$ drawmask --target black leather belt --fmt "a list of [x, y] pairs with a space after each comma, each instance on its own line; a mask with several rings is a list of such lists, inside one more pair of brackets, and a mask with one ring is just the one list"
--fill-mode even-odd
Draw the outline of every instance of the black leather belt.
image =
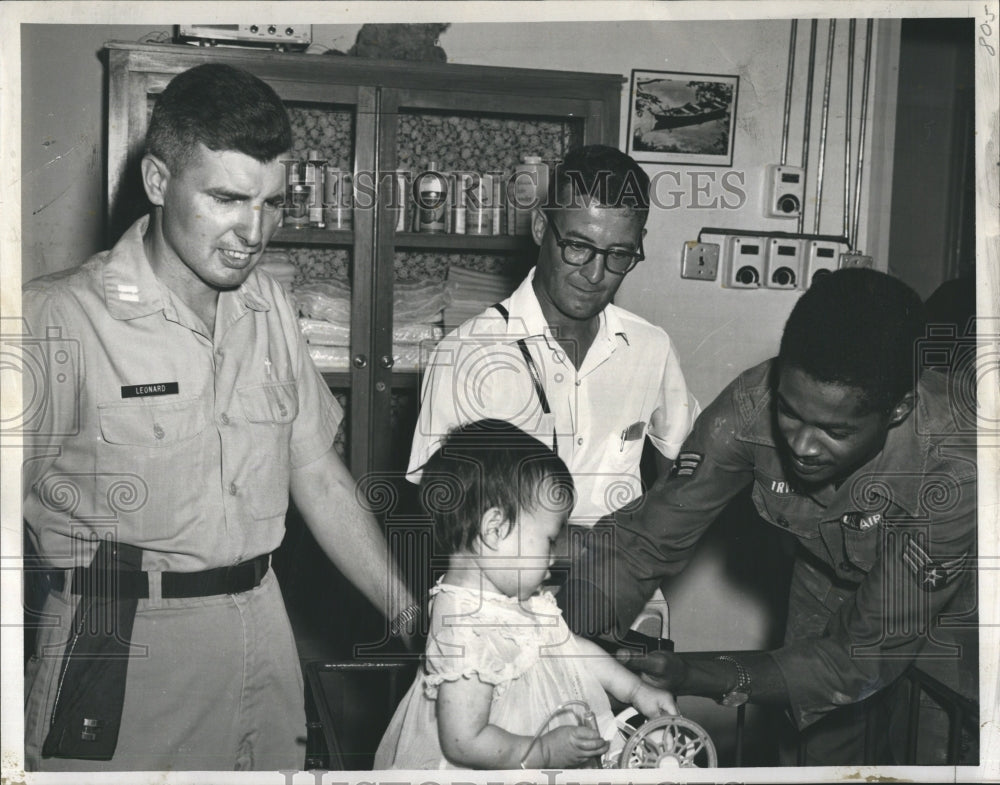
[[[270, 554], [265, 554], [235, 565], [196, 572], [162, 572], [161, 597], [166, 598], [188, 598], [240, 593], [248, 591], [259, 585], [270, 566]], [[113, 596], [121, 599], [149, 598], [149, 578], [147, 572], [115, 570], [111, 571], [80, 567], [72, 569], [71, 593], [76, 594], [88, 594], [92, 596]], [[65, 586], [66, 570], [53, 570], [48, 572], [51, 591], [62, 592]]]

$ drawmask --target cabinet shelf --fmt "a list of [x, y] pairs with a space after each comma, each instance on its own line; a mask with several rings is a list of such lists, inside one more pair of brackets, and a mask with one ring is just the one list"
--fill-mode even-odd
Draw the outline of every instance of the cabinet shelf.
[[[404, 371], [394, 371], [392, 375], [392, 389], [418, 389], [420, 381], [420, 373], [414, 369]], [[326, 385], [332, 389], [349, 389], [351, 385], [351, 378], [352, 374], [350, 370], [345, 369], [337, 371], [323, 371], [322, 376]]]
[[[449, 251], [496, 252], [516, 252], [530, 249], [532, 241], [528, 235], [476, 235], [436, 233], [397, 232], [395, 236], [395, 247], [402, 249], [423, 249]], [[349, 230], [330, 230], [314, 227], [302, 228], [280, 227], [272, 238], [271, 245], [281, 246], [292, 245], [303, 245], [325, 247], [352, 247], [355, 235]]]
[[279, 227], [272, 238], [271, 245], [305, 245], [327, 247], [352, 247], [354, 239], [352, 230], [330, 230], [323, 228], [309, 227], [303, 228]]
[[532, 244], [530, 236], [494, 235], [478, 235], [435, 233], [397, 232], [395, 236], [395, 247], [407, 249], [438, 249], [452, 251], [503, 251], [507, 252], [524, 250]]

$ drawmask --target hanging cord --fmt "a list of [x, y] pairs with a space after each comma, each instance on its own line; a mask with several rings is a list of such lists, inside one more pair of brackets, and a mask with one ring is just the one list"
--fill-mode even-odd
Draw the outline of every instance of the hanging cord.
[[582, 722], [576, 713], [572, 712], [578, 724], [588, 726], [597, 731], [596, 718], [588, 703], [581, 700], [572, 700], [564, 703], [551, 712], [535, 733], [520, 761], [520, 768], [525, 769], [528, 756], [545, 731], [548, 726], [555, 717], [575, 706], [581, 707], [584, 711]]
[[872, 59], [873, 19], [868, 19], [866, 23], [866, 36], [864, 60], [864, 72], [862, 86], [861, 109], [857, 163], [855, 182], [854, 205], [853, 221], [849, 237], [852, 248], [856, 248], [858, 243], [860, 207], [863, 169], [864, 165], [864, 150], [866, 142], [868, 104]]
[[791, 26], [789, 51], [786, 81], [785, 101], [784, 106], [780, 163], [782, 167], [786, 164], [789, 132], [789, 127], [795, 59], [798, 19], [792, 19]]

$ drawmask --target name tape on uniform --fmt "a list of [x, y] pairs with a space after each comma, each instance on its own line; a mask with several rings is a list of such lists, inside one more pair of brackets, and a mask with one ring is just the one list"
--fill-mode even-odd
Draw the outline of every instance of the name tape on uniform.
[[166, 382], [164, 383], [156, 383], [125, 386], [121, 386], [121, 396], [123, 399], [128, 398], [147, 397], [165, 395], [178, 394], [179, 390], [179, 382]]

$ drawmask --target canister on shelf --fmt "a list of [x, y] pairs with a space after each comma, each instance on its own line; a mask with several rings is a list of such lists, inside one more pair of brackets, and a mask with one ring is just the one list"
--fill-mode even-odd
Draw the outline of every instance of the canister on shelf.
[[309, 205], [312, 198], [312, 185], [305, 182], [292, 182], [287, 187], [284, 214], [284, 226], [294, 228], [305, 228], [309, 226]]
[[415, 184], [416, 211], [418, 216], [417, 231], [430, 233], [446, 231], [447, 196], [448, 188], [446, 179], [441, 173], [436, 171], [436, 163], [431, 163], [425, 171], [418, 174]]
[[461, 171], [452, 175], [453, 181], [452, 185], [453, 191], [452, 200], [452, 231], [456, 234], [465, 234], [467, 230], [469, 205], [467, 198], [467, 193], [475, 177], [473, 173]]
[[[508, 219], [508, 230], [509, 234], [526, 235], [531, 233], [531, 213], [537, 207], [541, 206], [547, 195], [548, 181], [548, 167], [539, 155], [523, 155], [521, 163], [515, 166], [512, 178], [508, 185], [507, 194], [510, 204]], [[512, 213], [513, 221], [509, 220]]]
[[466, 212], [466, 232], [471, 235], [488, 235], [493, 233], [492, 205], [493, 193], [493, 178], [489, 175], [471, 174], [464, 195], [467, 207]]
[[350, 229], [352, 225], [353, 191], [353, 183], [351, 174], [333, 165], [328, 164], [324, 167], [323, 178], [324, 190], [323, 207], [324, 219], [327, 229], [334, 230], [343, 230]]
[[309, 207], [309, 224], [319, 228], [325, 227], [324, 207], [320, 197], [325, 194], [324, 185], [324, 179], [325, 162], [321, 159], [319, 151], [309, 150], [307, 156], [307, 160], [305, 168], [305, 181], [310, 184], [312, 189], [311, 194], [312, 198]]
[[394, 188], [392, 208], [395, 212], [396, 218], [395, 232], [404, 232], [407, 228], [407, 219], [409, 195], [406, 172], [403, 170], [396, 170], [394, 180]]
[[493, 187], [492, 200], [491, 219], [492, 233], [495, 235], [500, 235], [505, 233], [506, 229], [504, 202], [502, 198], [502, 173], [496, 173], [493, 177]]

